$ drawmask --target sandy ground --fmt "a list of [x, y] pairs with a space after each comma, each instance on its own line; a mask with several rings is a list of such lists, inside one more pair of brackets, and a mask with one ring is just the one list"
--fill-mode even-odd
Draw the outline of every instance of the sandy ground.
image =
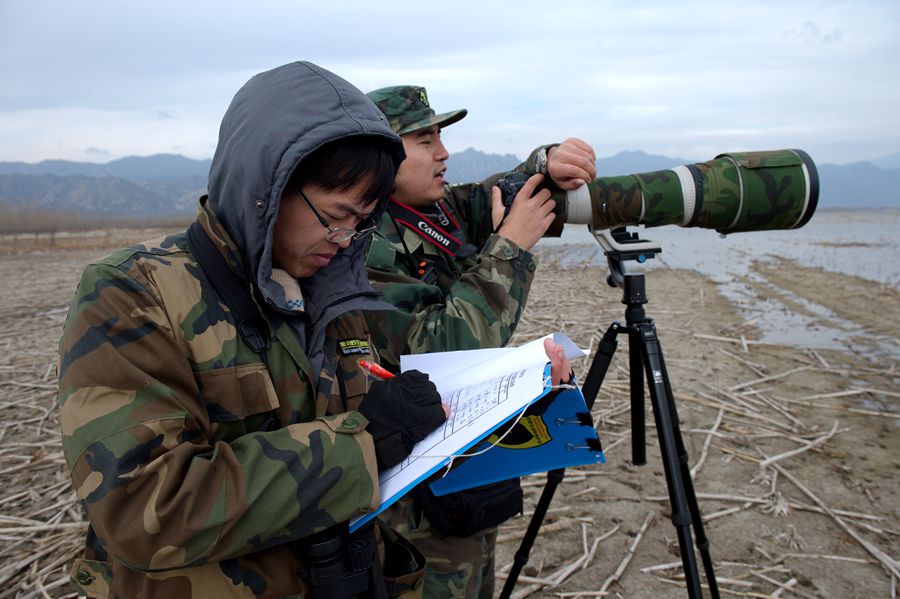
[[[754, 343], [755, 330], [706, 278], [689, 271], [656, 270], [647, 274], [647, 315], [654, 320], [665, 357], [686, 448], [721, 595], [753, 597], [891, 597], [897, 584], [888, 573], [900, 554], [897, 489], [900, 478], [900, 450], [897, 361], [872, 352], [865, 355]], [[647, 465], [631, 465], [627, 338], [621, 334], [619, 347], [593, 410], [607, 454], [606, 466], [569, 470], [557, 491], [525, 572], [532, 579], [564, 580], [556, 586], [543, 586], [534, 596], [597, 597], [602, 589], [615, 597], [687, 597], [676, 530], [672, 523], [663, 465], [647, 396]], [[625, 322], [621, 290], [606, 286], [604, 268], [558, 270], [550, 254], [542, 267], [517, 338], [524, 340], [558, 327], [584, 347], [592, 347], [612, 321]], [[900, 292], [852, 277], [802, 267], [785, 262], [756, 264], [756, 271], [777, 288], [816, 302], [864, 328], [857, 342], [866, 347], [875, 336], [899, 337]], [[497, 566], [510, 564], [531, 513], [503, 527]], [[535, 504], [547, 478], [542, 475], [528, 478], [530, 506]], [[652, 518], [622, 575], [615, 577], [648, 515]], [[566, 568], [591, 550], [601, 537], [591, 560], [566, 577]], [[528, 586], [520, 575], [517, 595], [524, 596]], [[761, 467], [761, 461], [805, 448]], [[590, 362], [577, 369], [582, 378]]]
[[[891, 597], [896, 584], [889, 572], [900, 555], [897, 490], [900, 479], [900, 386], [896, 360], [879, 354], [872, 337], [899, 338], [900, 291], [855, 278], [785, 263], [756, 264], [756, 272], [778, 288], [813, 301], [862, 326], [859, 343], [871, 352], [820, 351], [756, 343], [758, 333], [718, 291], [711, 281], [689, 271], [657, 270], [647, 275], [647, 316], [653, 317], [662, 345], [721, 595], [748, 597]], [[115, 233], [85, 243], [57, 238], [52, 252], [38, 240], [13, 246], [0, 239], [0, 528], [0, 597], [62, 597], [72, 592], [65, 582], [65, 569], [78, 548], [83, 525], [64, 471], [55, 410], [55, 350], [66, 308], [84, 262], [103, 251], [88, 246], [120, 243]], [[606, 465], [567, 470], [515, 592], [516, 597], [687, 597], [650, 402], [647, 397], [647, 465], [631, 465], [627, 339], [621, 334], [619, 348], [592, 410], [608, 456]], [[604, 268], [561, 268], [555, 264], [558, 247], [544, 255], [516, 343], [560, 329], [584, 347], [593, 348], [611, 321], [625, 322], [620, 290], [606, 286]], [[498, 593], [546, 477], [538, 475], [526, 478], [526, 514], [503, 525], [498, 551]], [[582, 380], [590, 362], [586, 360], [575, 368]]]

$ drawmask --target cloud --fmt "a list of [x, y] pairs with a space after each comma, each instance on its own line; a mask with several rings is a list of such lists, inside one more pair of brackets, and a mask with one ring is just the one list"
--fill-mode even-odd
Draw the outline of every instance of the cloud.
[[802, 29], [799, 33], [799, 37], [803, 40], [810, 43], [816, 43], [827, 44], [836, 43], [841, 41], [842, 34], [840, 29], [833, 29], [828, 33], [822, 33], [814, 21], [806, 21]]
[[900, 4], [893, 0], [852, 3], [836, 0], [727, 2], [691, 0], [676, 4], [653, 0], [636, 4], [622, 0], [575, 0], [555, 3], [533, 0], [417, 5], [415, 11], [390, 11], [361, 0], [345, 0], [340, 14], [329, 4], [262, 0], [256, 3], [166, 0], [150, 3], [97, 0], [87, 3], [44, 0], [38, 3], [6, 2], [0, 12], [0, 160], [90, 157], [84, 147], [105, 148], [111, 157], [172, 151], [178, 147], [198, 158], [212, 155], [219, 121], [235, 92], [253, 74], [292, 60], [309, 59], [337, 73], [365, 90], [398, 83], [424, 84], [436, 109], [469, 108], [469, 117], [447, 131], [447, 144], [454, 152], [469, 147], [524, 156], [536, 145], [574, 135], [593, 143], [601, 156], [632, 148], [692, 157], [706, 150], [798, 146], [833, 161], [848, 162], [898, 151], [900, 88], [894, 81], [900, 52]]

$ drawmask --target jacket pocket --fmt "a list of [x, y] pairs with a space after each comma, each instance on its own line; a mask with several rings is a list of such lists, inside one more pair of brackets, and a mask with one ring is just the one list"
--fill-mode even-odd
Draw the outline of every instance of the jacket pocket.
[[319, 381], [317, 387], [317, 408], [319, 414], [334, 414], [357, 410], [368, 390], [369, 382], [368, 377], [359, 365], [359, 360], [376, 361], [368, 330], [361, 326], [361, 320], [357, 318], [338, 318], [329, 328], [323, 348], [325, 355], [323, 366], [319, 374]]
[[265, 364], [257, 363], [196, 373], [203, 401], [211, 422], [218, 423], [237, 422], [251, 416], [275, 410], [279, 407], [279, 401]]
[[400, 534], [379, 523], [382, 538], [384, 554], [383, 576], [388, 597], [402, 599], [421, 599], [423, 595], [426, 560], [424, 556], [413, 544]]
[[70, 573], [70, 578], [80, 594], [91, 599], [108, 599], [110, 591], [110, 570], [105, 562], [79, 558], [74, 563]]
[[[370, 375], [366, 374], [359, 365], [360, 359], [375, 363], [376, 359], [371, 352], [369, 352], [340, 357], [339, 378], [337, 382], [338, 389], [341, 396], [341, 406], [344, 411], [351, 410], [358, 410], [371, 382]], [[332, 399], [332, 408], [336, 407]]]

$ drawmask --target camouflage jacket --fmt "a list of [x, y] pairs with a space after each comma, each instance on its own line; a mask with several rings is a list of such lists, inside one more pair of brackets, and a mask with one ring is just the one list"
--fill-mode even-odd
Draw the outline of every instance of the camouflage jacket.
[[[492, 176], [478, 183], [447, 185], [440, 204], [447, 216], [461, 227], [462, 242], [472, 245], [477, 251], [466, 257], [453, 256], [410, 229], [399, 224], [387, 212], [383, 215], [378, 232], [372, 238], [366, 260], [367, 273], [372, 284], [383, 293], [383, 299], [399, 309], [391, 312], [367, 313], [376, 348], [384, 362], [397, 368], [402, 354], [473, 349], [503, 346], [509, 341], [521, 316], [538, 262], [537, 257], [507, 239], [492, 233], [491, 188], [505, 173]], [[535, 150], [526, 161], [514, 170], [531, 174], [539, 172], [537, 154], [544, 146]]]
[[[59, 380], [62, 445], [73, 484], [90, 521], [85, 551], [72, 574], [81, 591], [92, 597], [164, 597], [168, 599], [238, 597], [298, 597], [308, 595], [305, 538], [379, 505], [375, 451], [365, 418], [355, 410], [368, 388], [356, 361], [371, 358], [367, 326], [358, 309], [377, 305], [376, 292], [364, 281], [362, 245], [354, 244], [303, 284], [305, 309], [292, 313], [281, 306], [295, 291], [280, 283], [264, 247], [271, 242], [267, 218], [256, 197], [279, 197], [295, 158], [278, 168], [245, 169], [259, 148], [254, 130], [274, 145], [278, 134], [236, 121], [237, 141], [248, 144], [247, 158], [212, 166], [209, 201], [202, 200], [197, 220], [235, 273], [241, 272], [270, 334], [271, 346], [264, 357], [253, 352], [237, 333], [235, 318], [201, 270], [184, 233], [120, 250], [87, 266], [71, 305], [60, 346]], [[335, 81], [317, 81], [305, 64], [293, 63], [288, 83], [311, 76], [309, 86], [336, 95]], [[245, 167], [239, 180], [262, 191], [223, 186], [215, 176], [230, 176]], [[342, 121], [351, 132], [359, 128], [360, 110], [378, 110], [363, 99], [354, 114]], [[293, 145], [296, 132], [286, 127], [283, 134]], [[273, 150], [274, 160], [285, 158], [284, 149]], [[281, 104], [289, 94], [273, 92]], [[233, 126], [223, 120], [223, 136]], [[394, 589], [407, 590], [405, 578]], [[335, 103], [339, 116], [349, 111]], [[262, 207], [274, 213], [277, 203]], [[261, 82], [270, 90], [272, 78]], [[327, 134], [341, 135], [334, 126]]]
[[[102, 587], [111, 585], [111, 596], [133, 596], [142, 588], [152, 596], [168, 588], [181, 598], [192, 581], [203, 580], [203, 596], [235, 596], [240, 587], [260, 597], [299, 594], [297, 548], [291, 542], [378, 506], [377, 476], [372, 438], [363, 432], [366, 421], [358, 412], [328, 413], [345, 402], [356, 407], [367, 388], [355, 361], [369, 356], [365, 322], [354, 312], [337, 317], [327, 328], [325, 365], [317, 378], [287, 321], [268, 311], [266, 320], [273, 334], [268, 366], [238, 338], [232, 317], [212, 290], [180, 234], [120, 251], [87, 266], [75, 296], [61, 344], [60, 395], [64, 450], [78, 495], [86, 509], [91, 524], [85, 558], [75, 575], [86, 591], [105, 597]], [[340, 386], [330, 384], [338, 373], [345, 378]], [[338, 346], [354, 340], [349, 354]]]

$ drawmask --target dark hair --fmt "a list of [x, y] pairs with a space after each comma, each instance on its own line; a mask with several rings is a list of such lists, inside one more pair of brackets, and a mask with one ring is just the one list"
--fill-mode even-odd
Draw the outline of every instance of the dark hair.
[[290, 184], [300, 189], [308, 183], [328, 191], [346, 190], [367, 179], [368, 184], [363, 192], [362, 202], [367, 205], [375, 201], [386, 199], [392, 190], [397, 169], [389, 141], [370, 136], [353, 136], [329, 142], [318, 148], [303, 160], [291, 176]]

